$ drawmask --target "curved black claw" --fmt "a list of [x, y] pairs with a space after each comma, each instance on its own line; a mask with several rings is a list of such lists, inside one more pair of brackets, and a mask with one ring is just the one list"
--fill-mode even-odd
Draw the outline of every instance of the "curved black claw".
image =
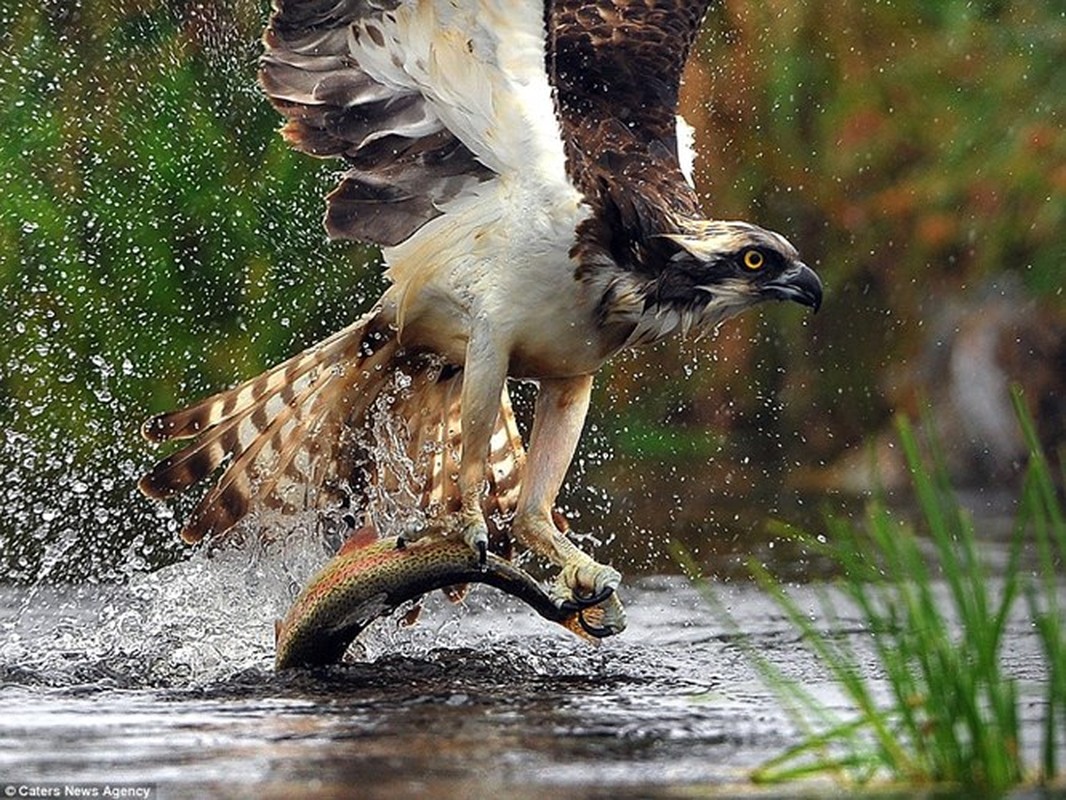
[[590, 625], [587, 621], [584, 615], [584, 610], [580, 610], [577, 614], [579, 624], [585, 633], [595, 638], [606, 638], [619, 632], [611, 627], [602, 627]]
[[477, 541], [476, 545], [478, 552], [478, 564], [481, 569], [485, 569], [487, 560], [487, 543], [484, 541]]
[[[567, 613], [579, 613], [591, 607], [599, 605], [609, 598], [614, 593], [614, 588], [608, 586], [599, 592], [588, 597], [570, 599], [562, 601], [559, 605], [560, 610]], [[583, 617], [581, 617], [581, 623], [584, 628], [585, 624]]]

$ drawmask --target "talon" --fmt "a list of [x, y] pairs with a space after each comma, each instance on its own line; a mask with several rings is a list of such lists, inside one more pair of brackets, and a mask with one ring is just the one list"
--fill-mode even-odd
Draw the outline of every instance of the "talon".
[[477, 556], [478, 560], [478, 565], [483, 568], [487, 562], [488, 542], [488, 532], [486, 527], [483, 522], [468, 524], [462, 531], [462, 538], [466, 543]]
[[[580, 596], [575, 594], [574, 598], [562, 600], [559, 604], [561, 610], [569, 613], [582, 612], [586, 609], [600, 604], [607, 600], [614, 592], [614, 587], [609, 586], [590, 596]], [[582, 623], [584, 627], [584, 622], [582, 617]]]
[[[603, 638], [621, 633], [627, 626], [625, 610], [617, 594], [613, 593], [602, 604], [579, 611], [577, 615], [577, 622], [584, 633], [593, 638]], [[588, 617], [593, 617], [591, 623]]]
[[606, 627], [592, 626], [586, 621], [584, 609], [578, 612], [578, 622], [585, 633], [595, 638], [606, 638], [618, 632], [610, 627]]
[[576, 595], [575, 599], [582, 603], [587, 607], [598, 605], [607, 600], [615, 592], [615, 586], [608, 585], [590, 596], [584, 596]]
[[396, 550], [404, 550], [407, 546], [407, 542], [404, 536], [402, 535], [397, 537], [396, 544]]
[[595, 604], [582, 607], [584, 601], [567, 600], [559, 604], [559, 608], [566, 617], [563, 621], [564, 625], [574, 632], [595, 639], [601, 639], [616, 635], [624, 631], [627, 625], [625, 610], [616, 592], [611, 591], [606, 597]]

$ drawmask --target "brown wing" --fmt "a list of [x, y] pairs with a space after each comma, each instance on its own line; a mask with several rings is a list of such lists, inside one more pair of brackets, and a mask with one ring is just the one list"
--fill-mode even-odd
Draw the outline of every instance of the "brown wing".
[[648, 145], [659, 144], [677, 157], [675, 121], [682, 70], [711, 0], [554, 0], [547, 12], [548, 47], [547, 55], [549, 78], [556, 90], [559, 110], [565, 129], [573, 130], [585, 124], [616, 120], [630, 130], [637, 139]]
[[[440, 213], [441, 205], [494, 174], [446, 126], [416, 84], [402, 80], [408, 65], [397, 63], [397, 42], [388, 41], [390, 16], [404, 3], [392, 0], [275, 0], [275, 11], [264, 36], [265, 52], [261, 59], [260, 82], [271, 101], [288, 120], [282, 132], [296, 148], [313, 155], [343, 157], [350, 166], [329, 198], [325, 225], [333, 237], [358, 239], [385, 246], [398, 244]], [[677, 162], [675, 117], [681, 73], [709, 0], [547, 0], [545, 63], [554, 89], [571, 179], [596, 205], [600, 176], [611, 172], [627, 179], [614, 184], [623, 195], [638, 180], [639, 162]], [[666, 205], [687, 213], [694, 210], [695, 198], [681, 190], [679, 198], [668, 197]]]
[[264, 36], [265, 51], [260, 62], [259, 82], [274, 106], [288, 119], [282, 134], [295, 148], [316, 156], [345, 158], [349, 165], [338, 187], [328, 196], [326, 227], [332, 237], [362, 240], [384, 246], [397, 245], [440, 212], [438, 207], [468, 186], [494, 176], [442, 123], [424, 97], [413, 88], [376, 81], [360, 64], [360, 59], [372, 59], [385, 45], [379, 21], [399, 2], [356, 0], [275, 0], [275, 10]]
[[683, 175], [678, 156], [676, 118], [681, 75], [710, 0], [554, 0], [547, 11], [548, 42], [547, 69], [553, 85], [571, 180], [584, 194], [594, 213], [581, 227], [575, 252], [583, 275], [605, 263], [650, 276], [658, 274], [677, 249], [662, 234], [679, 232], [677, 220], [703, 218], [696, 194]]

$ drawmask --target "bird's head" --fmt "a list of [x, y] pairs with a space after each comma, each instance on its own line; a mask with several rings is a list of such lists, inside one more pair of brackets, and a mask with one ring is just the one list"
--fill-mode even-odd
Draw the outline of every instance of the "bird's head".
[[765, 300], [790, 300], [818, 311], [822, 298], [822, 285], [816, 273], [802, 262], [796, 249], [786, 238], [776, 233], [745, 222], [716, 220], [690, 222], [683, 233], [666, 235], [678, 247], [671, 259], [671, 268], [659, 291], [687, 294], [690, 301], [700, 305], [704, 302], [738, 310]]
[[711, 328], [751, 306], [766, 300], [791, 300], [817, 310], [821, 303], [822, 287], [818, 275], [800, 260], [796, 249], [784, 236], [741, 221], [685, 221], [679, 232], [662, 235], [672, 251], [658, 275], [641, 287], [642, 308], [629, 344], [650, 343], [678, 330], [683, 333]]
[[623, 299], [640, 297], [638, 308], [620, 302], [620, 307], [631, 309], [634, 325], [627, 344], [648, 344], [675, 332], [698, 332], [712, 328], [749, 307], [766, 300], [790, 300], [817, 310], [822, 301], [822, 286], [817, 274], [802, 262], [795, 247], [781, 235], [746, 222], [711, 220], [686, 220], [675, 233], [659, 234], [659, 267], [654, 277], [641, 279], [634, 294], [620, 292], [615, 295]]

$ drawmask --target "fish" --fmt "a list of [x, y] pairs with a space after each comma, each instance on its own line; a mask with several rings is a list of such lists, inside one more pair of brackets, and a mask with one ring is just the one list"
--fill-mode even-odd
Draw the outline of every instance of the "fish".
[[438, 535], [428, 535], [413, 541], [357, 532], [325, 566], [303, 588], [283, 619], [275, 623], [275, 667], [278, 671], [301, 667], [317, 667], [339, 662], [350, 644], [370, 623], [431, 591], [469, 583], [486, 583], [523, 601], [542, 617], [557, 623], [581, 637], [596, 640], [619, 633], [626, 627], [624, 609], [611, 588], [589, 598], [556, 601], [529, 572], [490, 551], [482, 564], [479, 555], [463, 541]]

